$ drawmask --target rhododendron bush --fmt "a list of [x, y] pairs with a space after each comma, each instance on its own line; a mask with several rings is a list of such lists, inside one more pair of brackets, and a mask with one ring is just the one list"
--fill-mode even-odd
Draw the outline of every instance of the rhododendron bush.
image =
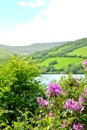
[[[67, 77], [62, 77], [60, 81], [58, 83], [57, 81], [49, 83], [49, 85], [45, 91], [45, 97], [43, 94], [41, 97], [41, 95], [37, 97], [36, 102], [39, 107], [35, 112], [34, 115], [31, 113], [30, 112], [28, 108], [27, 110], [26, 108], [25, 113], [21, 113], [21, 119], [20, 116], [18, 116], [16, 121], [12, 122], [12, 127], [8, 126], [6, 130], [46, 130], [87, 130], [87, 60], [86, 60], [82, 62], [83, 69], [84, 67], [85, 74], [84, 78], [75, 78], [72, 74], [68, 74]], [[32, 115], [30, 117], [29, 114], [31, 114]], [[31, 106], [32, 108], [32, 105]]]
[[[41, 97], [38, 97], [37, 99], [38, 105], [39, 103], [40, 108], [37, 115], [36, 114], [34, 121], [35, 119], [35, 127], [32, 128], [35, 130], [71, 130], [86, 130], [87, 128], [87, 80], [85, 76], [85, 78], [81, 78], [79, 79], [75, 78], [70, 74], [69, 73], [68, 77], [62, 77], [59, 83], [55, 82], [51, 82], [48, 87], [45, 94], [46, 94], [45, 98]], [[85, 60], [82, 65], [84, 65], [83, 66], [85, 70], [85, 74], [87, 71], [87, 60]]]

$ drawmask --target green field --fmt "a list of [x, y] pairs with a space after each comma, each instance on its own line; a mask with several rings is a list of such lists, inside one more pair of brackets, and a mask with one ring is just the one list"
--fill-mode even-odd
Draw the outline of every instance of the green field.
[[46, 68], [49, 64], [51, 62], [55, 60], [57, 61], [57, 64], [53, 66], [57, 69], [64, 68], [65, 68], [70, 64], [72, 64], [77, 65], [82, 63], [83, 59], [81, 58], [71, 58], [65, 57], [67, 58], [63, 57], [58, 57], [56, 58], [49, 58], [38, 64], [40, 66], [46, 66]]
[[79, 56], [87, 56], [87, 46], [86, 46], [76, 49], [73, 51], [67, 54], [69, 56], [76, 56], [74, 55]]

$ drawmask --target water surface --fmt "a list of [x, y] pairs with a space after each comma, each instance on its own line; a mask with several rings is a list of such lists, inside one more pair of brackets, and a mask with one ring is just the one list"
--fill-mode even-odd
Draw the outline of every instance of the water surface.
[[[61, 78], [62, 77], [64, 76], [67, 77], [67, 74], [42, 74], [40, 78], [39, 76], [38, 78], [41, 82], [43, 84], [47, 85], [52, 81], [56, 80], [58, 82]], [[84, 76], [84, 74], [73, 74], [73, 77], [78, 78], [83, 78]]]

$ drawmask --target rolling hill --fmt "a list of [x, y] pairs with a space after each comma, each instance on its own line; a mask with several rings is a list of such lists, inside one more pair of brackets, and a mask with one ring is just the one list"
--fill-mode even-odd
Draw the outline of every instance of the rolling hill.
[[0, 49], [4, 49], [8, 52], [10, 53], [17, 54], [27, 55], [32, 54], [36, 52], [40, 52], [45, 50], [50, 49], [54, 47], [62, 45], [66, 43], [67, 42], [55, 42], [53, 43], [39, 43], [33, 44], [26, 46], [12, 46], [0, 45]]
[[63, 45], [58, 46], [48, 50], [41, 52], [37, 53], [32, 57], [34, 62], [38, 65], [40, 70], [41, 70], [41, 73], [66, 73], [70, 72], [75, 73], [83, 73], [82, 62], [83, 60], [87, 58], [87, 38], [82, 38], [84, 39], [80, 39], [75, 41], [69, 42]]
[[34, 44], [27, 46], [10, 46], [0, 45], [0, 61], [2, 61], [6, 59], [8, 57], [15, 54], [16, 55], [22, 54], [28, 58], [31, 56], [34, 63], [37, 64], [38, 67], [41, 73], [66, 73], [70, 72], [75, 73], [83, 73], [82, 61], [87, 58], [87, 38], [82, 38], [84, 39], [81, 39], [69, 42], [63, 42], [45, 43], [40, 43]]

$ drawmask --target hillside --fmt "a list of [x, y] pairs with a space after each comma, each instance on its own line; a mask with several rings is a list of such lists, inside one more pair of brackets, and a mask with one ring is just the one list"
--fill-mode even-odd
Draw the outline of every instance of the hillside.
[[[10, 46], [0, 45], [0, 49], [4, 49], [8, 52], [16, 54], [20, 54], [27, 55], [42, 51], [53, 48], [54, 47], [62, 45], [66, 43], [67, 42], [56, 42], [52, 43], [39, 43], [33, 44], [26, 46]], [[0, 53], [0, 55], [1, 55], [1, 54]]]
[[8, 57], [13, 55], [14, 54], [5, 49], [0, 48], [0, 64], [8, 59]]
[[77, 73], [83, 73], [82, 62], [83, 60], [87, 58], [87, 38], [83, 38], [75, 41], [70, 42], [66, 42], [42, 43], [33, 44], [28, 46], [10, 46], [0, 45], [0, 62], [1, 62], [5, 61], [8, 57], [15, 54], [16, 55], [21, 54], [27, 57], [33, 56], [32, 57], [33, 61], [38, 67], [41, 73], [70, 73], [68, 72]]
[[82, 62], [83, 60], [87, 58], [87, 38], [82, 38], [84, 39], [80, 39], [75, 41], [69, 42], [63, 45], [56, 47], [53, 48], [39, 53], [37, 53], [32, 57], [34, 62], [36, 63], [41, 71], [41, 73], [66, 73], [70, 72], [75, 73], [83, 73]]

